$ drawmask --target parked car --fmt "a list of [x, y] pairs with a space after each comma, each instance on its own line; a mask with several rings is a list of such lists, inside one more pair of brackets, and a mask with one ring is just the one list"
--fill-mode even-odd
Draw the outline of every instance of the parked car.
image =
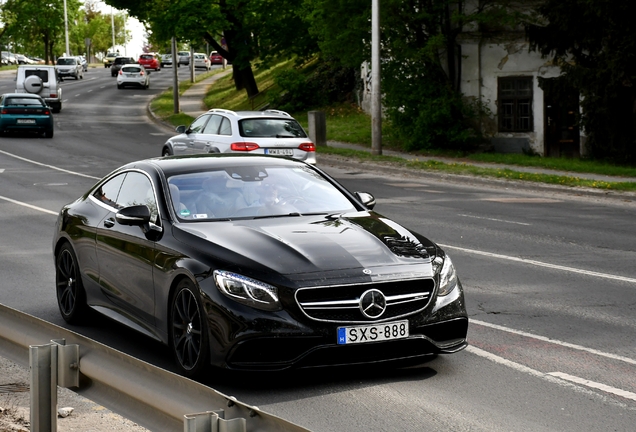
[[54, 133], [54, 124], [52, 110], [40, 96], [34, 94], [24, 93], [9, 93], [0, 96], [0, 135], [10, 132], [35, 132], [43, 135], [47, 138], [52, 138]]
[[150, 72], [145, 69], [143, 65], [135, 64], [125, 64], [120, 69], [117, 76], [117, 88], [120, 89], [131, 86], [138, 87], [145, 89], [149, 87], [150, 82], [149, 78]]
[[179, 51], [177, 56], [178, 58], [178, 65], [189, 65], [190, 61], [190, 52], [188, 51]]
[[26, 56], [22, 54], [15, 54], [15, 57], [19, 65], [20, 64], [35, 64], [35, 62]]
[[209, 71], [211, 67], [210, 61], [209, 59], [205, 54], [201, 53], [194, 53], [194, 67], [197, 68], [203, 68], [207, 71]]
[[171, 67], [173, 63], [171, 54], [162, 54], [160, 58], [161, 58], [160, 66], [163, 67], [167, 65], [171, 65]]
[[118, 73], [122, 66], [126, 64], [137, 64], [137, 61], [131, 57], [119, 56], [115, 58], [111, 67], [111, 76], [113, 77], [117, 76]]
[[202, 153], [246, 153], [285, 156], [311, 163], [316, 163], [315, 144], [310, 140], [300, 124], [286, 112], [274, 110], [260, 111], [241, 111], [237, 112], [221, 109], [212, 109], [195, 119], [191, 125], [187, 127], [182, 125], [176, 128], [177, 135], [169, 138], [162, 148], [162, 156]]
[[212, 51], [210, 54], [209, 58], [211, 65], [219, 64], [223, 64], [223, 57], [216, 51]]
[[14, 54], [10, 52], [6, 51], [3, 51], [1, 52], [2, 58], [6, 59], [7, 63], [10, 65], [17, 65], [18, 63], [18, 61]]
[[76, 80], [83, 79], [83, 68], [78, 57], [59, 57], [56, 62], [56, 67], [58, 71], [58, 75], [61, 80], [67, 77], [72, 77]]
[[103, 60], [105, 69], [106, 68], [111, 67], [115, 59], [115, 58], [119, 56], [119, 52], [108, 52], [104, 58]]
[[152, 69], [156, 71], [160, 71], [162, 65], [160, 59], [158, 55], [154, 53], [145, 53], [140, 55], [138, 62], [141, 66], [142, 64], [146, 70]]
[[16, 93], [29, 93], [37, 95], [43, 98], [47, 104], [52, 108], [54, 113], [60, 112], [62, 108], [62, 88], [60, 84], [61, 79], [58, 76], [58, 72], [56, 66], [52, 65], [19, 65], [16, 75]]
[[85, 73], [88, 69], [88, 64], [87, 59], [83, 56], [79, 55], [81, 56], [77, 56], [79, 60], [83, 70]]
[[107, 175], [76, 200], [61, 208], [54, 231], [53, 246], [56, 298], [62, 318], [70, 324], [95, 323], [90, 314], [100, 312], [167, 345], [180, 373], [194, 378], [210, 372], [210, 365], [237, 370], [282, 370], [291, 368], [392, 362], [398, 365], [425, 363], [432, 354], [452, 354], [465, 348], [468, 325], [463, 289], [451, 259], [436, 243], [375, 212], [373, 195], [363, 192], [350, 192], [320, 169], [299, 161], [262, 156], [200, 155], [187, 157], [157, 158], [129, 163]]

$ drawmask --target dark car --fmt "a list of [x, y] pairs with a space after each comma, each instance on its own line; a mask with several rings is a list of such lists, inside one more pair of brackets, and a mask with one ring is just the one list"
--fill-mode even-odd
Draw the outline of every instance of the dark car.
[[0, 135], [9, 132], [33, 132], [41, 134], [48, 138], [52, 138], [54, 134], [54, 124], [52, 110], [40, 96], [34, 94], [22, 93], [9, 93], [0, 96]]
[[215, 154], [151, 159], [130, 163], [109, 174], [78, 199], [62, 208], [57, 221], [53, 242], [57, 299], [63, 319], [72, 324], [86, 320], [94, 310], [168, 345], [181, 373], [191, 377], [203, 374], [211, 365], [238, 370], [268, 370], [353, 364], [393, 362], [399, 365], [426, 362], [432, 354], [457, 352], [465, 348], [468, 323], [463, 290], [450, 258], [432, 241], [373, 211], [374, 196], [362, 192], [350, 193], [320, 169], [306, 163], [279, 157]]
[[137, 64], [137, 61], [131, 57], [119, 56], [114, 59], [114, 60], [111, 67], [111, 76], [113, 77], [117, 76], [118, 73], [122, 66], [126, 64]]

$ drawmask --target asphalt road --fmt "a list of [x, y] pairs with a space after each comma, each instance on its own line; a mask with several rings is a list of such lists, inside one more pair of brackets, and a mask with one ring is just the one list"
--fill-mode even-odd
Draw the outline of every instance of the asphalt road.
[[[206, 382], [218, 390], [315, 431], [502, 431], [632, 431], [636, 422], [636, 229], [636, 205], [631, 198], [613, 199], [523, 187], [507, 182], [483, 183], [455, 177], [415, 175], [319, 156], [318, 164], [353, 190], [365, 190], [377, 196], [377, 211], [425, 235], [444, 246], [452, 258], [464, 285], [470, 317], [469, 348], [457, 354], [434, 358], [423, 366], [408, 369], [354, 368], [267, 374], [241, 374], [214, 370]], [[56, 117], [55, 138], [2, 137], [0, 145], [0, 302], [66, 327], [58, 312], [53, 286], [54, 275], [51, 242], [55, 215], [61, 206], [79, 196], [99, 178], [127, 161], [159, 155], [163, 143], [173, 132], [149, 120], [145, 108], [152, 96], [171, 85], [171, 68], [152, 73], [150, 90], [118, 90], [108, 69], [90, 69], [82, 81], [64, 81], [65, 108]], [[167, 349], [103, 318], [90, 326], [72, 329], [142, 359], [173, 370]], [[0, 75], [0, 92], [13, 91], [11, 78]], [[180, 67], [179, 74], [186, 80], [187, 70]]]

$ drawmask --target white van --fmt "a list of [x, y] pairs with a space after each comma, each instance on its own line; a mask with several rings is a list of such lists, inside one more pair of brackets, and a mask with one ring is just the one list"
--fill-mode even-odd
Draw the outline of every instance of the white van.
[[16, 93], [29, 93], [36, 94], [43, 98], [52, 109], [54, 113], [62, 111], [62, 90], [59, 77], [55, 66], [51, 65], [20, 65], [17, 70], [16, 81]]

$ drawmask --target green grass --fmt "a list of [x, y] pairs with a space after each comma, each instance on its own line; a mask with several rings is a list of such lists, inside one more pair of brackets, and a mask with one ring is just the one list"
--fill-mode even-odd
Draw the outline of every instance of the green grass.
[[[468, 153], [441, 151], [417, 152], [416, 156], [426, 157], [426, 160], [408, 160], [398, 157], [372, 155], [366, 151], [329, 147], [318, 147], [318, 154], [333, 154], [364, 161], [387, 164], [396, 164], [407, 168], [516, 180], [609, 190], [636, 191], [636, 182], [606, 182], [583, 179], [574, 175], [538, 174], [522, 172], [496, 165], [506, 165], [543, 168], [576, 173], [590, 173], [613, 176], [636, 177], [636, 168], [582, 159], [550, 158], [520, 154]], [[271, 95], [280, 91], [274, 81], [275, 72], [295, 66], [292, 60], [287, 60], [270, 69], [256, 69], [254, 73], [260, 92], [255, 98], [249, 99], [244, 90], [236, 92], [231, 73], [215, 82], [210, 88], [204, 99], [204, 104], [209, 108], [217, 107], [233, 110], [245, 110], [260, 109], [266, 105]], [[328, 140], [358, 144], [370, 148], [372, 139], [371, 134], [371, 118], [356, 105], [351, 103], [342, 103], [331, 106], [318, 108], [326, 114]], [[176, 126], [190, 124], [193, 118], [183, 113], [173, 114], [172, 88], [152, 101], [151, 106], [154, 112], [165, 121]], [[383, 149], [399, 150], [398, 144], [391, 140], [390, 125], [383, 121]], [[308, 112], [290, 113], [306, 128], [308, 123]], [[448, 163], [429, 159], [436, 157], [455, 158], [456, 163]], [[179, 83], [180, 95], [193, 84], [188, 81]], [[487, 168], [470, 165], [470, 161], [482, 163], [493, 163], [492, 167]], [[206, 78], [209, 74], [197, 75], [197, 80]], [[211, 73], [219, 73], [221, 69]]]

